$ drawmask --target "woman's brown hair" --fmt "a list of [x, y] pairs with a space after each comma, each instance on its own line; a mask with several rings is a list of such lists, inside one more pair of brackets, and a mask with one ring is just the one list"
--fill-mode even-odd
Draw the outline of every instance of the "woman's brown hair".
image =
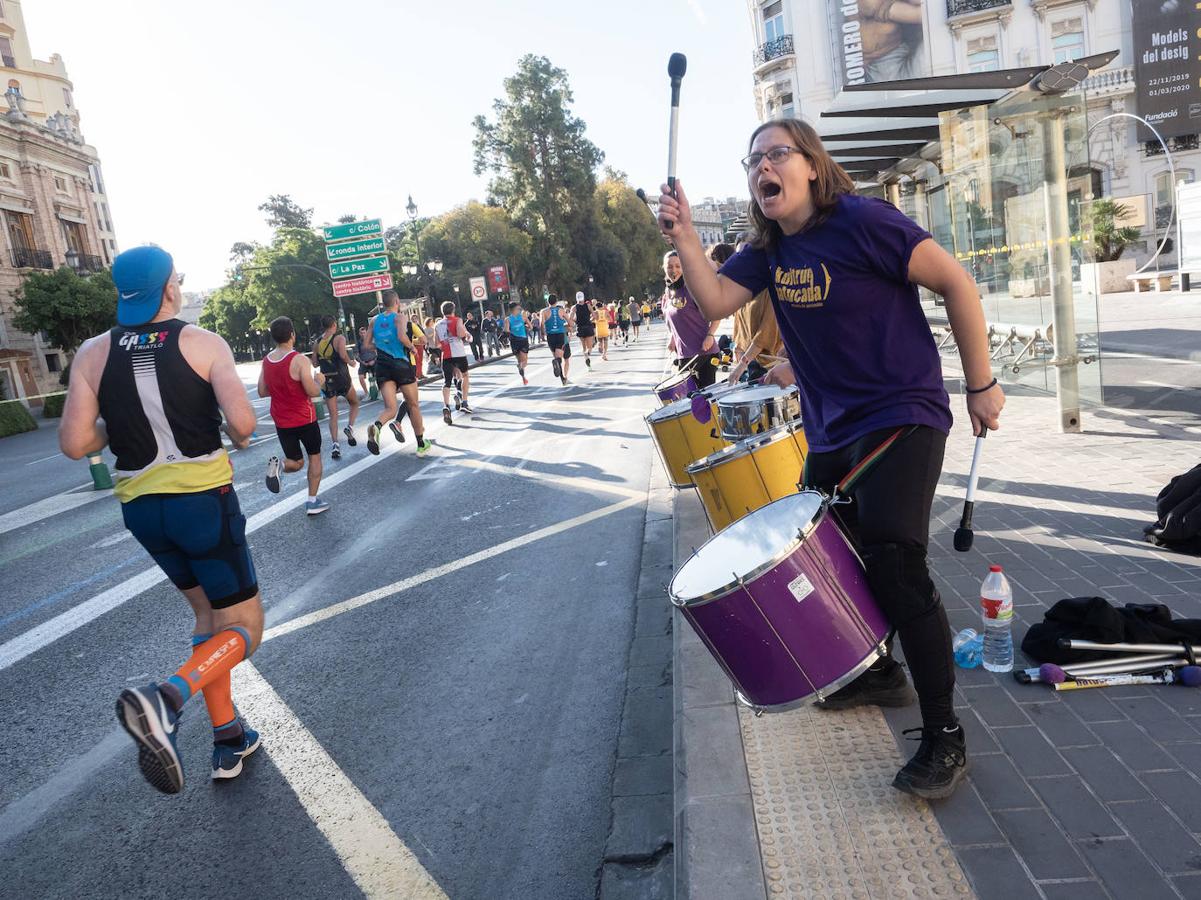
[[[855, 193], [854, 182], [846, 172], [829, 154], [816, 131], [810, 124], [798, 119], [789, 118], [768, 121], [756, 128], [747, 145], [752, 147], [758, 135], [769, 128], [779, 128], [787, 132], [794, 143], [815, 170], [817, 177], [810, 183], [815, 212], [805, 225], [803, 231], [818, 225], [827, 219], [837, 204], [840, 195]], [[751, 228], [750, 244], [757, 249], [773, 250], [783, 235], [779, 224], [765, 216], [752, 195], [748, 209]]]

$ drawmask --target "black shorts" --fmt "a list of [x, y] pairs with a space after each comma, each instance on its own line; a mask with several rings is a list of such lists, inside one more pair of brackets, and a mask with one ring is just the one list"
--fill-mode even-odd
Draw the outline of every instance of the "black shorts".
[[399, 386], [417, 383], [417, 373], [415, 368], [408, 360], [394, 358], [381, 353], [374, 364], [375, 378], [378, 384], [390, 381]]
[[246, 519], [242, 514], [233, 485], [227, 485], [199, 493], [143, 495], [121, 505], [125, 526], [142, 545], [177, 588], [186, 590], [201, 586], [213, 609], [229, 608], [258, 594], [257, 578], [245, 535]]
[[547, 345], [553, 352], [564, 348], [567, 344], [566, 335], [562, 333], [547, 333], [546, 340]]
[[577, 326], [577, 335], [582, 339], [595, 337], [596, 333], [594, 326], [586, 328]]
[[323, 396], [327, 399], [331, 399], [337, 396], [345, 396], [351, 388], [351, 384], [349, 374], [340, 371], [333, 374], [325, 373], [326, 379], [322, 389]]
[[310, 457], [320, 455], [321, 449], [321, 430], [315, 421], [305, 425], [294, 427], [277, 427], [277, 436], [285, 457], [290, 460], [302, 460], [301, 446]]
[[529, 342], [528, 338], [518, 337], [514, 335], [510, 335], [510, 343], [514, 353], [528, 353], [530, 348]]
[[452, 386], [456, 369], [465, 375], [468, 370], [468, 363], [466, 357], [449, 357], [442, 360], [442, 369], [444, 377], [444, 386], [448, 388]]

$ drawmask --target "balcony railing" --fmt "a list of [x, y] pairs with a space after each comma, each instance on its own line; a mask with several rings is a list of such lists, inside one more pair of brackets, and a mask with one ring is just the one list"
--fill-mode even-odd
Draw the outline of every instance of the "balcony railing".
[[54, 269], [51, 252], [44, 250], [18, 247], [11, 250], [11, 255], [13, 266], [19, 268], [33, 268]]
[[793, 36], [789, 34], [764, 43], [753, 53], [753, 62], [756, 67], [781, 57], [794, 54]]
[[982, 12], [1001, 7], [1008, 7], [1012, 5], [1011, 0], [947, 0], [947, 19], [973, 13]]
[[79, 254], [77, 267], [80, 272], [97, 273], [103, 271], [105, 267], [104, 259], [100, 256], [89, 254]]

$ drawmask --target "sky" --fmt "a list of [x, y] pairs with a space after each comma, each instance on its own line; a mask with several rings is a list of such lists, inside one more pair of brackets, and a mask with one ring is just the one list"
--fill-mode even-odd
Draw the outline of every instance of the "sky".
[[755, 124], [751, 71], [752, 35], [747, 6], [737, 0], [604, 0], [600, 2], [359, 0], [351, 4], [312, 0], [212, 0], [203, 4], [158, 0], [24, 0], [22, 6], [35, 58], [61, 53], [73, 84], [84, 138], [99, 151], [120, 248], [155, 242], [173, 254], [191, 292], [221, 285], [233, 242], [269, 238], [258, 206], [269, 194], [288, 193], [322, 224], [344, 214], [383, 218], [385, 226], [401, 222], [410, 193], [422, 216], [436, 215], [472, 199], [485, 200], [487, 181], [472, 174], [472, 118], [490, 111], [523, 54], [542, 54], [567, 72], [574, 95], [573, 112], [587, 123], [587, 135], [606, 155], [605, 164], [626, 172], [632, 184], [655, 194], [666, 175], [670, 87], [665, 68], [671, 52], [683, 52], [690, 60], [682, 91], [677, 175], [693, 200], [706, 196], [747, 196], [740, 162]]

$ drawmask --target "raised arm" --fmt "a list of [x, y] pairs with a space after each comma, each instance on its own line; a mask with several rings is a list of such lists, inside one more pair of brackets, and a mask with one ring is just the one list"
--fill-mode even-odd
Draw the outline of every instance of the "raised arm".
[[238, 375], [232, 351], [224, 340], [215, 334], [204, 332], [212, 362], [208, 375], [219, 406], [225, 418], [228, 432], [235, 445], [241, 447], [245, 446], [256, 427], [256, 416], [244, 386]]
[[[662, 233], [671, 242], [679, 255], [686, 284], [703, 315], [710, 321], [719, 321], [731, 315], [752, 298], [751, 291], [715, 272], [705, 253], [701, 240], [692, 223], [690, 207], [680, 181], [676, 180], [674, 197], [666, 184], [661, 186], [662, 192], [659, 201], [659, 222]], [[673, 223], [670, 229], [665, 226], [669, 222]]]

